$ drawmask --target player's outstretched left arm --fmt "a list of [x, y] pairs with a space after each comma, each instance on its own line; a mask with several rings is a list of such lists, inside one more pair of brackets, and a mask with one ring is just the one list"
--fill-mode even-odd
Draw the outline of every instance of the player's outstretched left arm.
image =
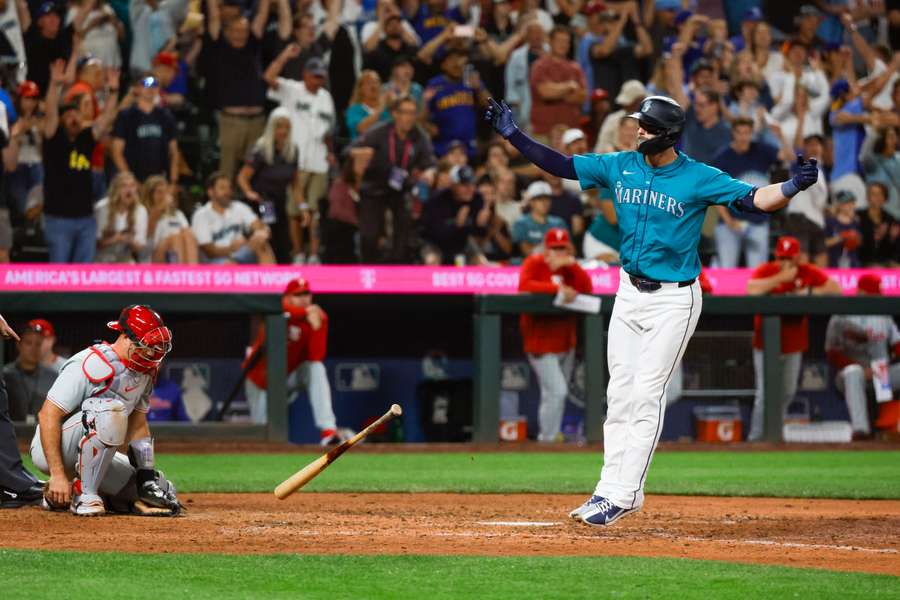
[[818, 176], [817, 162], [815, 158], [807, 159], [798, 154], [798, 167], [792, 178], [782, 183], [776, 183], [757, 189], [753, 199], [754, 205], [759, 209], [766, 212], [773, 212], [788, 204], [791, 198], [799, 192], [808, 188], [816, 183]]
[[534, 140], [519, 129], [514, 119], [512, 111], [505, 102], [498, 103], [490, 97], [484, 117], [500, 135], [507, 139], [524, 156], [537, 166], [552, 175], [563, 178], [574, 180], [578, 180], [574, 165], [573, 157], [565, 155]]

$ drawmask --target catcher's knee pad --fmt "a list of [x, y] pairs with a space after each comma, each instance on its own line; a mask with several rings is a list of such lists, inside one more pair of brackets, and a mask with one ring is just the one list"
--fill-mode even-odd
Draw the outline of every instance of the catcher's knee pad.
[[123, 444], [126, 436], [128, 417], [125, 404], [121, 400], [110, 398], [92, 398], [85, 402], [83, 416], [86, 432], [86, 436], [95, 431], [97, 439], [105, 445], [111, 447], [117, 447]]

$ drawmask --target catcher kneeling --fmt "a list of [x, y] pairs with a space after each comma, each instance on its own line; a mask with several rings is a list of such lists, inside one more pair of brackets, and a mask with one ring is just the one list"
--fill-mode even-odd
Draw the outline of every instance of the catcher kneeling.
[[[155, 470], [153, 444], [147, 420], [149, 401], [160, 364], [172, 347], [172, 334], [158, 313], [143, 305], [132, 305], [122, 310], [118, 320], [108, 323], [108, 327], [120, 333], [115, 342], [95, 344], [71, 357], [63, 366], [38, 415], [39, 423], [31, 445], [31, 457], [36, 467], [50, 476], [45, 492], [45, 507], [53, 509], [69, 509], [74, 515], [97, 516], [109, 511], [158, 516], [175, 516], [181, 511], [174, 486]], [[127, 456], [116, 449], [128, 443]]]

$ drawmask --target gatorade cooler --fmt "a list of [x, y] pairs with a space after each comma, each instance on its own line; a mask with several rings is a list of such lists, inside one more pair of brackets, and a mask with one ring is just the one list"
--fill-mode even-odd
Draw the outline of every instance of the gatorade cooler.
[[501, 419], [499, 429], [499, 438], [501, 441], [520, 442], [527, 440], [527, 419], [523, 415], [514, 419]]
[[696, 436], [696, 441], [724, 443], [738, 442], [742, 440], [742, 422], [739, 408], [732, 406], [701, 406], [694, 409]]

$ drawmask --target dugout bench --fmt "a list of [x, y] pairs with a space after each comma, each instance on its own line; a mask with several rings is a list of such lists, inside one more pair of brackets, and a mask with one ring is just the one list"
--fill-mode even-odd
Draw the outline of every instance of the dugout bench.
[[[763, 437], [770, 442], [782, 442], [783, 418], [782, 399], [783, 389], [780, 359], [781, 315], [885, 314], [892, 315], [900, 313], [900, 297], [864, 296], [705, 296], [703, 300], [703, 315], [741, 316], [762, 315], [765, 420]], [[501, 374], [501, 317], [505, 314], [576, 314], [552, 306], [553, 297], [549, 295], [521, 294], [517, 295], [479, 295], [475, 297], [474, 332], [474, 358], [473, 442], [498, 442], [499, 405]], [[601, 441], [605, 407], [607, 378], [606, 357], [607, 321], [614, 305], [614, 296], [601, 296], [602, 304], [600, 314], [584, 316], [582, 331], [584, 346], [585, 376], [585, 432], [588, 442]]]

